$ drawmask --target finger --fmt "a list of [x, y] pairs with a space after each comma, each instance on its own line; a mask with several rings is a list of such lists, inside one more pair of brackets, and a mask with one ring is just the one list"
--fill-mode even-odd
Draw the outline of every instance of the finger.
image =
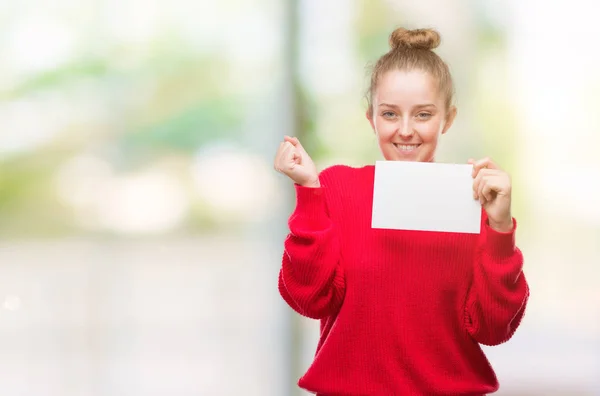
[[481, 191], [481, 183], [486, 179], [499, 176], [499, 175], [501, 171], [497, 170], [489, 169], [482, 169], [477, 175], [474, 180], [473, 184], [474, 196], [475, 199], [478, 199]]
[[277, 155], [279, 155], [283, 152], [286, 147], [290, 145], [290, 143], [285, 141], [284, 141], [280, 143], [277, 151]]
[[478, 188], [477, 192], [478, 198], [481, 204], [484, 205], [487, 203], [488, 199], [484, 192], [486, 189], [488, 185], [488, 178], [483, 177], [485, 178], [482, 178], [478, 186]]
[[485, 168], [490, 169], [499, 169], [499, 167], [489, 158], [488, 157], [478, 160], [473, 163], [473, 168], [472, 177], [476, 177], [480, 170]]
[[281, 170], [279, 166], [280, 160], [282, 156], [284, 149], [285, 142], [281, 142], [277, 150], [274, 161], [274, 168], [276, 171], [281, 172]]
[[297, 150], [291, 143], [287, 142], [286, 141], [286, 146], [284, 150], [284, 153], [283, 158], [286, 163], [288, 163], [293, 160], [294, 156], [297, 151]]
[[485, 169], [481, 170], [483, 171], [478, 172], [478, 173], [475, 178], [473, 183], [474, 199], [479, 199], [480, 197], [480, 193], [479, 195], [480, 190], [480, 186], [484, 177], [488, 174], [489, 170]]
[[287, 139], [287, 141], [294, 145], [302, 154], [306, 154], [307, 156], [307, 152], [306, 151], [300, 142], [298, 138], [294, 137], [289, 137], [289, 139]]
[[478, 195], [483, 198], [487, 201], [493, 201], [499, 195], [497, 194], [502, 194], [503, 188], [503, 179], [500, 174], [493, 173], [487, 175], [483, 177], [481, 182], [479, 186]]
[[498, 169], [498, 168], [494, 161], [489, 158], [490, 157], [485, 157], [485, 158], [475, 161], [474, 165], [475, 167], [480, 169], [486, 167], [484, 168], [493, 169]]
[[277, 154], [277, 157], [280, 158], [284, 157], [287, 152], [293, 147], [290, 142], [285, 142], [281, 144]]
[[488, 178], [482, 184], [481, 191], [480, 195], [483, 196], [486, 201], [491, 201], [494, 199], [494, 195], [495, 189], [493, 184], [493, 180], [491, 180]]
[[293, 162], [296, 164], [301, 164], [301, 156], [298, 152], [297, 150], [294, 150], [292, 157]]
[[276, 160], [277, 168], [282, 172], [287, 168], [292, 158], [293, 153], [295, 150], [293, 145], [289, 142], [285, 142]]
[[301, 146], [298, 138], [294, 137], [286, 136], [284, 137], [284, 141], [288, 142], [297, 147], [299, 145]]

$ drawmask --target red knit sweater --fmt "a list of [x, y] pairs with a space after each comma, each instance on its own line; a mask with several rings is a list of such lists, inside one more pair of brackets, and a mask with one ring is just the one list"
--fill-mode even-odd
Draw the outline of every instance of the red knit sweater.
[[[320, 320], [320, 337], [313, 363], [299, 381], [300, 387], [323, 396], [362, 396], [481, 395], [498, 390], [497, 379], [479, 344], [496, 345], [511, 339], [523, 316], [529, 293], [528, 285], [522, 272], [523, 256], [515, 244], [516, 221], [512, 233], [499, 233], [490, 228], [484, 212], [481, 234], [469, 234], [371, 229], [371, 217], [374, 176], [374, 167], [353, 168], [339, 165], [327, 169], [320, 174], [321, 188], [306, 188], [295, 185], [297, 205], [289, 220], [290, 233], [285, 241], [285, 251], [279, 276], [279, 292], [288, 305], [301, 315]], [[444, 197], [439, 197], [439, 204], [444, 205]]]

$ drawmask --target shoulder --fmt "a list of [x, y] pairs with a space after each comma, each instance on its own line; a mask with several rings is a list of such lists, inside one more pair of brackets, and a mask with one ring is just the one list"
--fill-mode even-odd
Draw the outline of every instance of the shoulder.
[[330, 217], [334, 221], [344, 225], [347, 218], [357, 216], [366, 219], [370, 211], [370, 196], [372, 198], [374, 174], [374, 165], [368, 166], [356, 167], [345, 165], [333, 165], [322, 170], [320, 174], [321, 185], [325, 196]]
[[346, 165], [334, 165], [324, 169], [320, 174], [320, 179], [321, 185], [324, 189], [327, 200], [332, 206], [343, 207], [351, 203], [349, 202], [363, 201], [367, 202], [370, 194], [372, 194], [374, 175], [374, 166], [353, 167]]
[[338, 182], [342, 182], [350, 180], [354, 180], [355, 181], [367, 178], [374, 173], [374, 166], [370, 165], [359, 167], [355, 167], [341, 164], [337, 164], [325, 168], [321, 171], [319, 176], [321, 181], [325, 184], [329, 184]]

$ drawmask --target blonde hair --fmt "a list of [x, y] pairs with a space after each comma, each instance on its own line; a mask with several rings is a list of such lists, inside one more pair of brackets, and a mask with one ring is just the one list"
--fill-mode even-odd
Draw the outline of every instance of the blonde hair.
[[450, 108], [453, 102], [454, 86], [448, 66], [433, 50], [438, 47], [441, 41], [440, 34], [434, 29], [420, 29], [408, 30], [404, 28], [398, 28], [392, 32], [389, 38], [390, 50], [379, 59], [373, 68], [367, 98], [370, 115], [373, 111], [372, 98], [381, 77], [390, 70], [408, 71], [413, 70], [421, 70], [430, 74], [438, 82], [440, 91], [445, 97], [446, 110]]

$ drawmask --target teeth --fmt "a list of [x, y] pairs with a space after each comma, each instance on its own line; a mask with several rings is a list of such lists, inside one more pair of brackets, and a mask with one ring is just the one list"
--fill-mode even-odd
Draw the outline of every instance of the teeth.
[[403, 151], [411, 151], [418, 147], [418, 145], [402, 145], [396, 144], [394, 145]]

